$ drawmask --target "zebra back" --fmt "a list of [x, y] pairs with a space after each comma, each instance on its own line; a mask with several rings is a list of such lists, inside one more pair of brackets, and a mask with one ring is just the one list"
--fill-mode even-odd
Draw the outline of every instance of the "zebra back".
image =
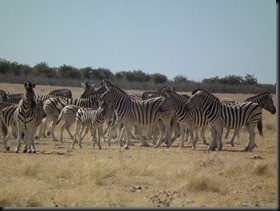
[[65, 88], [63, 89], [57, 89], [52, 91], [48, 93], [48, 95], [57, 97], [61, 97], [72, 98], [72, 94], [71, 90]]
[[7, 102], [14, 104], [20, 103], [19, 102], [22, 98], [22, 94], [24, 93], [17, 93], [15, 94], [8, 94], [7, 97]]

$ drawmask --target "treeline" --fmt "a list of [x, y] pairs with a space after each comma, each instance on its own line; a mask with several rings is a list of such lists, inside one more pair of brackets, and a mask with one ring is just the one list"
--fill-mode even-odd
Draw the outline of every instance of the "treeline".
[[177, 91], [191, 91], [199, 87], [207, 90], [211, 92], [228, 93], [250, 93], [255, 94], [267, 91], [271, 93], [276, 93], [276, 84], [259, 84], [254, 75], [246, 74], [243, 78], [242, 76], [230, 75], [223, 78], [215, 77], [204, 79], [200, 82], [196, 82], [191, 80], [188, 80], [186, 76], [179, 75], [174, 77], [173, 80], [169, 80], [165, 75], [158, 73], [148, 74], [140, 70], [135, 70], [121, 71], [114, 74], [108, 69], [104, 68], [99, 68], [95, 69], [91, 67], [78, 68], [68, 65], [64, 65], [57, 67], [49, 67], [46, 62], [42, 62], [32, 67], [25, 64], [19, 64], [16, 62], [8, 61], [4, 59], [0, 59], [0, 82], [17, 83], [22, 83], [26, 80], [31, 80], [36, 82], [37, 84], [44, 85], [70, 86], [77, 87], [81, 86], [81, 81], [89, 81], [96, 84], [98, 86], [103, 79], [109, 80], [113, 83], [125, 89], [154, 90], [160, 88], [166, 84], [173, 84], [176, 88]]

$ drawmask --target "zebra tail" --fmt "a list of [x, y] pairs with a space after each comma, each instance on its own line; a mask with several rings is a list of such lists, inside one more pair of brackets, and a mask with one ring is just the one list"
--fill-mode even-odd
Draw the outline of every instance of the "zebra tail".
[[260, 119], [257, 124], [257, 127], [260, 135], [263, 136], [263, 126], [262, 119]]

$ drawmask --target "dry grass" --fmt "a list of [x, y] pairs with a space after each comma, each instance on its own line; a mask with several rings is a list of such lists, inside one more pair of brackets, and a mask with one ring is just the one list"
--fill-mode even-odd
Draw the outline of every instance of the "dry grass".
[[[0, 176], [0, 207], [7, 207], [199, 207], [265, 207], [274, 208], [278, 207], [276, 196], [276, 164], [277, 160], [276, 151], [276, 116], [263, 111], [264, 137], [256, 136], [257, 147], [251, 152], [242, 152], [247, 143], [248, 134], [242, 130], [240, 137], [235, 139], [235, 147], [233, 147], [224, 140], [224, 147], [222, 151], [206, 151], [207, 147], [199, 141], [195, 150], [191, 150], [190, 143], [185, 149], [179, 149], [180, 140], [176, 140], [170, 148], [166, 148], [163, 143], [161, 148], [141, 147], [137, 140], [133, 140], [134, 144], [128, 151], [121, 148], [114, 142], [107, 148], [102, 141], [102, 150], [91, 149], [90, 135], [84, 140], [82, 150], [76, 144], [75, 149], [71, 149], [69, 136], [65, 132], [65, 144], [53, 142], [48, 137], [36, 141], [36, 154], [13, 153], [16, 143], [14, 139], [10, 140], [11, 152], [6, 152], [1, 141], [0, 146], [1, 171]], [[14, 93], [23, 89], [23, 85], [0, 84], [0, 88]], [[34, 89], [36, 93], [43, 94], [60, 87], [38, 86]], [[241, 94], [236, 95], [222, 94], [216, 94], [220, 97], [226, 97], [236, 100], [242, 100], [250, 96]], [[78, 97], [82, 88], [70, 88], [73, 92], [74, 97]], [[59, 125], [55, 131], [58, 136], [60, 132]]]

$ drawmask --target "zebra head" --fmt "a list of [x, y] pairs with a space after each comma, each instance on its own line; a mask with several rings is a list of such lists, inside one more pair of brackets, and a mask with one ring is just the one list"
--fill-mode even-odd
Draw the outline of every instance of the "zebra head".
[[24, 85], [25, 89], [25, 91], [22, 95], [23, 100], [27, 100], [25, 101], [29, 102], [31, 108], [34, 108], [36, 104], [36, 102], [35, 97], [36, 99], [35, 93], [33, 89], [36, 87], [36, 83], [35, 82], [31, 83], [30, 81], [25, 81]]
[[188, 111], [192, 109], [193, 109], [197, 108], [201, 106], [202, 100], [203, 90], [194, 90], [192, 95], [188, 100], [185, 105], [185, 110]]
[[87, 81], [86, 83], [81, 82], [81, 85], [83, 89], [83, 92], [80, 97], [83, 98], [89, 97], [88, 96], [88, 95], [95, 92], [96, 91], [94, 87], [95, 85], [96, 84], [91, 84]]
[[7, 100], [7, 94], [4, 90], [0, 90], [0, 100], [5, 101]]
[[107, 80], [103, 80], [101, 83], [101, 85], [103, 85], [106, 87], [106, 91], [107, 90], [111, 87], [113, 86], [111, 82]]
[[167, 93], [174, 93], [175, 91], [175, 87], [171, 85], [165, 85], [165, 86], [159, 89], [158, 90], [157, 92], [166, 94]]
[[268, 98], [264, 104], [263, 106], [265, 106], [262, 108], [266, 109], [266, 110], [271, 112], [271, 114], [275, 114], [276, 113], [276, 109], [274, 105], [272, 97], [273, 97], [273, 94], [269, 94], [268, 96], [267, 94], [267, 98]]

